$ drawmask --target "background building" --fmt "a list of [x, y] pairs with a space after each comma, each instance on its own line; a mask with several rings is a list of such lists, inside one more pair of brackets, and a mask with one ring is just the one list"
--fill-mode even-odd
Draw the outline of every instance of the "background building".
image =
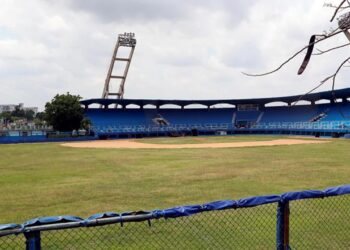
[[12, 112], [16, 110], [16, 107], [18, 107], [23, 110], [26, 111], [30, 111], [30, 110], [34, 112], [35, 115], [38, 111], [38, 107], [25, 107], [23, 103], [18, 103], [20, 104], [0, 104], [0, 113], [7, 112]]

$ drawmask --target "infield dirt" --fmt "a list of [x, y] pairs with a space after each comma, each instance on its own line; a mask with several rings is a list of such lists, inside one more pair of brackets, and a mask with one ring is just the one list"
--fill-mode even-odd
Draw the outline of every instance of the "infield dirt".
[[231, 148], [248, 147], [271, 146], [291, 145], [306, 144], [314, 144], [325, 143], [329, 141], [323, 140], [313, 140], [291, 139], [275, 139], [277, 140], [261, 141], [235, 142], [216, 143], [184, 144], [154, 144], [142, 142], [138, 142], [137, 140], [106, 140], [92, 141], [82, 142], [64, 143], [60, 145], [71, 147], [82, 148], [110, 148], [137, 149], [173, 149], [196, 148]]

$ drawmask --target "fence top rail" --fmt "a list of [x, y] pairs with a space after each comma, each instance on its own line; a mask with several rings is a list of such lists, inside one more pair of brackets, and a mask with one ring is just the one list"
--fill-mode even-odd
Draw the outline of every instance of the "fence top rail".
[[160, 210], [146, 211], [126, 212], [122, 213], [108, 212], [95, 214], [85, 219], [74, 216], [62, 216], [40, 217], [30, 220], [29, 220], [22, 224], [4, 224], [0, 225], [0, 237], [13, 234], [27, 233], [29, 232], [55, 230], [80, 227], [102, 226], [102, 225], [131, 222], [150, 221], [154, 219], [166, 218], [173, 218], [193, 215], [204, 212], [230, 209], [247, 208], [273, 203], [284, 203], [296, 200], [322, 198], [350, 194], [350, 185], [343, 185], [341, 186], [333, 187], [322, 190], [310, 190], [287, 192], [280, 195], [271, 195], [250, 197], [237, 200], [221, 200], [199, 205], [193, 205], [181, 206]]

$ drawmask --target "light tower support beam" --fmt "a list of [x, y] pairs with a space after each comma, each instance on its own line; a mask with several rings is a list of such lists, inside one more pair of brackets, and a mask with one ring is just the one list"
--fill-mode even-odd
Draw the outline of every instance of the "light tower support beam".
[[[125, 83], [129, 69], [130, 65], [132, 59], [136, 44], [135, 33], [125, 33], [123, 34], [119, 34], [114, 50], [111, 60], [110, 65], [105, 82], [104, 89], [103, 88], [102, 98], [107, 99], [111, 96], [117, 96], [117, 99], [123, 99], [124, 94], [125, 90]], [[126, 62], [123, 72], [123, 75], [113, 75], [114, 66], [116, 61], [121, 61]], [[110, 87], [111, 83], [111, 79], [121, 79], [118, 92], [112, 92]], [[121, 47], [126, 47], [130, 48], [129, 54], [126, 58], [118, 57], [118, 49]]]

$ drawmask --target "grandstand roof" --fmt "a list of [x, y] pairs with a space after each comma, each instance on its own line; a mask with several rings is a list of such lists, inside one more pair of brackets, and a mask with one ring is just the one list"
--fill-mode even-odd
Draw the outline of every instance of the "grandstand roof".
[[333, 91], [327, 91], [304, 95], [305, 96], [298, 95], [282, 97], [259, 98], [247, 99], [228, 99], [206, 100], [182, 100], [160, 99], [123, 99], [119, 100], [115, 99], [89, 99], [81, 101], [81, 104], [87, 107], [93, 104], [97, 104], [105, 106], [116, 104], [120, 105], [124, 107], [128, 105], [133, 104], [142, 107], [146, 105], [153, 105], [158, 107], [164, 105], [170, 104], [177, 105], [183, 107], [189, 105], [196, 104], [200, 104], [209, 107], [216, 104], [230, 104], [234, 105], [243, 104], [258, 104], [263, 105], [274, 102], [282, 102], [290, 104], [298, 100], [308, 101], [311, 103], [321, 100], [329, 100], [331, 101], [337, 98], [345, 99], [350, 97], [350, 88], [346, 88]]

